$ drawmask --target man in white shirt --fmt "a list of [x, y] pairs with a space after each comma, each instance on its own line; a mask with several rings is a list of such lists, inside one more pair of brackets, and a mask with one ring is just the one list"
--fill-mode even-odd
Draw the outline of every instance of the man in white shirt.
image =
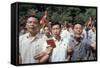
[[72, 35], [70, 33], [67, 29], [64, 30], [62, 30], [61, 33], [61, 38], [64, 38], [68, 44]]
[[[48, 47], [46, 46], [47, 44], [46, 44], [46, 40], [43, 38], [44, 37], [43, 34], [39, 33], [40, 30], [40, 25], [39, 25], [38, 19], [35, 16], [29, 16], [26, 21], [26, 29], [27, 29], [27, 33], [19, 37], [19, 60], [20, 62], [19, 63], [21, 63], [21, 64], [29, 64], [29, 63], [43, 63], [43, 62], [46, 62], [47, 59], [48, 59], [48, 56], [46, 52], [46, 47]], [[44, 58], [42, 59], [43, 56]], [[46, 57], [44, 57], [46, 55]], [[43, 60], [41, 61], [41, 59]]]
[[56, 46], [55, 47], [54, 46], [50, 59], [51, 57], [50, 62], [62, 62], [66, 61], [67, 51], [67, 44], [65, 40], [64, 39], [63, 37], [62, 39], [60, 35], [61, 31], [61, 24], [57, 22], [53, 22], [51, 25], [51, 30], [53, 37], [53, 41], [54, 41]]
[[89, 39], [94, 42], [96, 42], [96, 29], [93, 25], [92, 29], [89, 30]]

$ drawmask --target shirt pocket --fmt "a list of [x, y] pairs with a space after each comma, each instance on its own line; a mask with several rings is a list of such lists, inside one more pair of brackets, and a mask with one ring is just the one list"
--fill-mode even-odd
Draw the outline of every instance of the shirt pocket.
[[62, 46], [62, 47], [65, 51], [67, 48], [67, 44], [63, 43]]

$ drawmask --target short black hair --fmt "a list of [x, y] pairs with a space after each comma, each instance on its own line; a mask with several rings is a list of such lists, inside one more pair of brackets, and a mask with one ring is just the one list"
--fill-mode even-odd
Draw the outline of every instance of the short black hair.
[[33, 17], [37, 19], [38, 21], [39, 19], [37, 16], [33, 15], [27, 15], [26, 18], [26, 20], [31, 17]]
[[61, 24], [57, 21], [52, 21], [51, 25], [51, 29], [54, 25], [59, 25], [60, 29], [61, 28]]
[[37, 22], [40, 26], [39, 18], [37, 16], [33, 15], [27, 15], [25, 19], [25, 25], [26, 25], [28, 18], [32, 17], [37, 19]]
[[84, 25], [80, 22], [81, 23], [75, 23], [73, 24], [73, 28], [74, 28], [76, 24], [80, 24], [82, 27], [82, 29]]

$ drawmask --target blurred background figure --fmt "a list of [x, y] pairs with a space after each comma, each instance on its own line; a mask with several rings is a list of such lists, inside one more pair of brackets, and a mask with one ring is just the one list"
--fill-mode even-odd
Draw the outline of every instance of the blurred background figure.
[[[73, 35], [73, 30], [72, 29], [69, 25], [69, 23], [66, 23], [64, 26], [64, 28], [61, 32], [61, 37], [64, 38], [66, 43], [69, 43], [72, 33]], [[70, 27], [70, 32], [69, 30]]]
[[40, 30], [41, 33], [44, 34], [44, 29], [43, 28], [48, 25], [48, 21], [47, 18], [48, 14], [47, 10], [45, 10], [44, 14], [40, 20], [41, 29]]
[[19, 36], [23, 35], [23, 34], [27, 33], [27, 31], [24, 24], [20, 24], [19, 32]]
[[49, 12], [45, 11], [43, 16], [40, 21], [40, 23], [43, 27], [48, 24], [47, 15], [48, 17], [48, 13]]
[[89, 39], [92, 41], [96, 42], [96, 29], [94, 25], [92, 28], [92, 29], [89, 30]]
[[71, 36], [73, 36], [73, 24], [72, 23], [68, 23], [67, 25], [66, 23], [66, 27]]
[[46, 37], [47, 38], [53, 37], [51, 35], [51, 31], [49, 26], [44, 26], [44, 33]]
[[93, 18], [91, 16], [87, 18], [89, 19], [86, 20], [86, 24], [84, 30], [83, 29], [84, 36], [85, 38], [89, 38], [89, 34], [90, 36], [89, 31], [90, 30], [91, 30], [93, 26]]

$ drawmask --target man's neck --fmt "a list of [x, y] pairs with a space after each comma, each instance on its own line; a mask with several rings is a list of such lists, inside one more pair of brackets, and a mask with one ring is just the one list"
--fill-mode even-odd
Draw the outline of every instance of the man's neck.
[[81, 37], [75, 37], [76, 41], [79, 42], [80, 42]]
[[30, 37], [32, 37], [36, 36], [37, 33], [31, 33], [30, 31]]
[[55, 39], [59, 41], [61, 38], [60, 36], [56, 36]]

